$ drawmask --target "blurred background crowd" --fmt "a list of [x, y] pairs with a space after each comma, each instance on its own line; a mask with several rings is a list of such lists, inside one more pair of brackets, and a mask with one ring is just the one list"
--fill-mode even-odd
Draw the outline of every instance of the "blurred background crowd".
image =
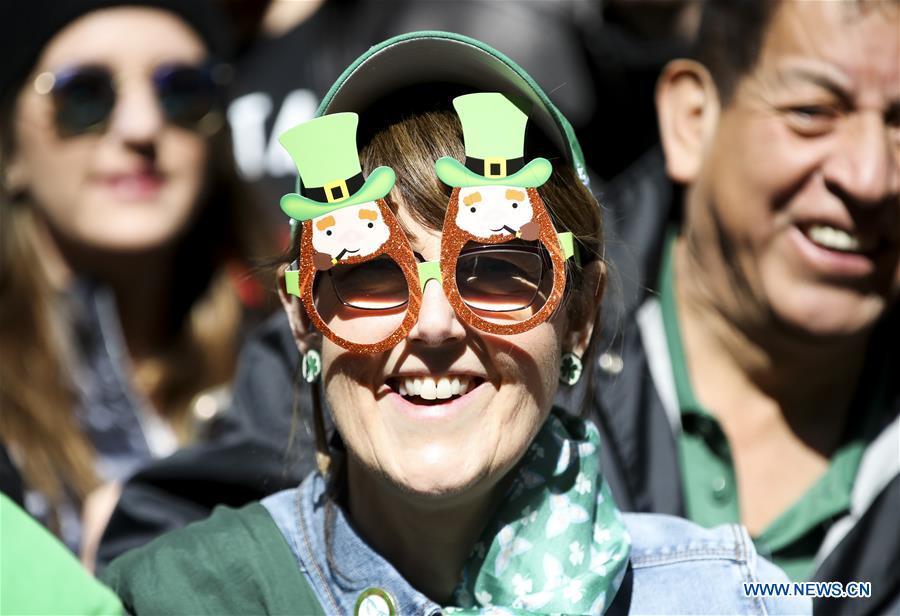
[[[755, 85], [767, 95], [781, 86], [751, 73], [783, 49], [771, 41], [773, 2], [743, 0], [723, 3], [692, 0], [159, 0], [131, 3], [105, 0], [4, 1], [0, 14], [3, 61], [0, 101], [0, 489], [60, 539], [91, 570], [171, 528], [202, 518], [217, 504], [241, 504], [297, 483], [314, 465], [307, 389], [280, 365], [298, 366], [297, 351], [277, 310], [274, 267], [290, 236], [278, 199], [295, 188], [297, 168], [276, 139], [283, 131], [312, 117], [331, 84], [362, 51], [391, 36], [418, 30], [449, 30], [484, 41], [510, 57], [533, 76], [576, 129], [589, 171], [591, 188], [603, 203], [611, 277], [595, 379], [603, 393], [585, 411], [601, 425], [613, 493], [623, 510], [674, 512], [707, 525], [742, 520], [762, 551], [796, 579], [874, 579], [878, 596], [866, 604], [846, 602], [848, 613], [900, 607], [900, 445], [896, 337], [900, 89], [896, 37], [867, 48], [861, 22], [882, 19], [900, 39], [896, 2], [877, 0], [834, 32], [826, 19], [805, 21], [857, 62], [857, 73], [796, 87], [796, 102], [783, 102], [798, 130], [797, 147], [769, 177], [792, 165], [816, 169], [830, 196], [845, 205], [821, 220], [836, 251], [881, 242], [875, 297], [851, 306], [840, 324], [777, 302], [791, 292], [786, 286], [760, 311], [723, 310], [735, 319], [748, 318], [747, 337], [769, 340], [784, 334], [765, 330], [771, 312], [816, 321], [803, 335], [813, 349], [820, 334], [832, 367], [799, 360], [779, 367], [791, 377], [766, 381], [776, 408], [787, 408], [808, 391], [816, 391], [795, 415], [784, 412], [773, 434], [790, 435], [763, 446], [767, 423], [743, 423], [721, 408], [763, 408], [697, 383], [724, 348], [709, 349], [695, 327], [672, 328], [665, 288], [669, 235], [690, 211], [702, 231], [708, 220], [679, 204], [704, 198], [748, 209], [765, 189], [773, 209], [787, 207], [804, 175], [762, 188], [763, 179], [736, 169], [760, 167], [770, 145], [775, 163], [788, 145], [766, 125], [724, 129], [701, 147], [694, 144], [711, 116], [701, 99], [710, 87], [692, 67], [663, 70], [673, 58], [699, 58], [710, 70], [722, 104], [759, 110], [745, 90]], [[728, 232], [758, 220], [715, 219], [723, 256], [752, 280], [748, 287], [766, 298], [767, 253], [743, 250], [754, 235]], [[844, 115], [878, 108], [827, 145], [820, 136]], [[790, 453], [798, 442], [803, 454], [785, 453], [784, 464], [797, 470], [790, 488], [776, 481], [779, 447]], [[742, 306], [755, 304], [741, 283], [722, 273], [722, 284]], [[820, 164], [809, 143], [841, 148], [843, 159]], [[767, 371], [743, 342], [749, 375]], [[652, 360], [661, 340], [675, 369]], [[265, 389], [245, 377], [271, 369]], [[649, 288], [662, 300], [645, 310]], [[745, 257], [764, 264], [743, 269]], [[687, 163], [692, 146], [704, 151]], [[830, 381], [810, 377], [820, 368]]]

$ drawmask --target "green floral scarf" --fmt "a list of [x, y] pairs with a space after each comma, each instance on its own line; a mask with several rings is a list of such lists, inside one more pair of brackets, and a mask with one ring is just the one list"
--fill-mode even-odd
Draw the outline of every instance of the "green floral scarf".
[[455, 606], [444, 608], [447, 614], [511, 614], [528, 613], [601, 614], [612, 602], [625, 574], [630, 552], [631, 540], [599, 469], [599, 435], [595, 426], [583, 420], [551, 414], [517, 468], [503, 504], [466, 561], [460, 583], [453, 595]]

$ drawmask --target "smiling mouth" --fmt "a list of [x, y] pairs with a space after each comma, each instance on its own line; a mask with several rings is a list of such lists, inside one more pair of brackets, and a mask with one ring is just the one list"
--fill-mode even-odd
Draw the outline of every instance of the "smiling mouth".
[[463, 396], [473, 390], [484, 382], [484, 378], [466, 375], [434, 377], [426, 375], [411, 377], [391, 377], [385, 382], [389, 387], [410, 403], [424, 406], [442, 404]]
[[854, 232], [829, 225], [820, 223], [801, 226], [800, 230], [809, 241], [823, 249], [849, 254], [870, 255], [878, 251], [882, 243], [881, 239], [877, 235]]
[[99, 178], [102, 185], [113, 191], [122, 198], [127, 200], [134, 199], [143, 199], [156, 196], [165, 182], [165, 177], [159, 172], [155, 170], [147, 170], [130, 173], [115, 173], [104, 175]]

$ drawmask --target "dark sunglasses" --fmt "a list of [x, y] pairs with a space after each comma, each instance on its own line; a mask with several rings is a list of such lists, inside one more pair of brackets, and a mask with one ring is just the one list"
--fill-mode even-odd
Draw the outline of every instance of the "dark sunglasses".
[[[115, 78], [110, 68], [102, 65], [80, 65], [55, 72], [43, 72], [35, 78], [34, 86], [38, 94], [50, 94], [54, 100], [56, 125], [61, 135], [72, 136], [104, 130], [116, 104], [116, 87]], [[162, 113], [168, 121], [175, 125], [208, 134], [218, 129], [222, 121], [221, 113], [223, 88], [231, 71], [227, 65], [217, 64], [188, 65], [184, 64], [162, 64], [155, 69], [151, 78]]]
[[[546, 251], [539, 247], [525, 246], [497, 246], [480, 247], [462, 251], [456, 263], [455, 281], [460, 296], [469, 307], [479, 312], [498, 313], [517, 311], [531, 307], [537, 302], [543, 303], [549, 293], [552, 265]], [[405, 305], [409, 298], [408, 284], [401, 268], [391, 258], [379, 258], [358, 264], [333, 267], [325, 273], [337, 299], [346, 307], [372, 311], [397, 309]], [[320, 290], [314, 287], [314, 296]]]

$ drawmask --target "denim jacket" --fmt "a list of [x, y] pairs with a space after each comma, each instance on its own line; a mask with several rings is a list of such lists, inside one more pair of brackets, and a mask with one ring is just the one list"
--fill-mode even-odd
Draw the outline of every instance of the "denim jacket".
[[[619, 592], [631, 593], [625, 608], [632, 614], [686, 613], [749, 614], [800, 614], [812, 612], [809, 599], [793, 597], [744, 597], [742, 582], [789, 582], [783, 572], [757, 555], [746, 530], [734, 524], [707, 530], [680, 518], [653, 514], [625, 514], [624, 518], [632, 537], [631, 580]], [[397, 614], [430, 616], [440, 614], [441, 607], [411, 586], [393, 566], [369, 546], [356, 532], [340, 507], [336, 507], [331, 538], [331, 559], [327, 558], [325, 535], [325, 481], [314, 472], [297, 488], [282, 491], [263, 500], [262, 504], [270, 513], [298, 562], [298, 566], [327, 614], [353, 614], [359, 593], [373, 587], [387, 591], [395, 603]]]

